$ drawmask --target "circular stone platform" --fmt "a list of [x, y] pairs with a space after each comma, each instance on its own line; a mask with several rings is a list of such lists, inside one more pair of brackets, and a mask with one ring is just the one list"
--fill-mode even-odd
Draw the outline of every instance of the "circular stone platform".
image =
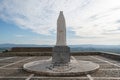
[[88, 61], [76, 60], [74, 57], [68, 65], [57, 66], [53, 66], [52, 63], [51, 65], [52, 61], [51, 59], [47, 60], [42, 60], [30, 62], [23, 65], [23, 69], [29, 72], [30, 72], [44, 76], [79, 76], [81, 75], [93, 73], [95, 71], [99, 69], [99, 65], [90, 61]]

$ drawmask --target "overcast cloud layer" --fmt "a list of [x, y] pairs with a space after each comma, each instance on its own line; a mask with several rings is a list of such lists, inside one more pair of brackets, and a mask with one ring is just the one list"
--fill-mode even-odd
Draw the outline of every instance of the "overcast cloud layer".
[[56, 27], [56, 21], [60, 10], [64, 11], [65, 19], [66, 17], [67, 28], [75, 32], [75, 36], [78, 36], [78, 38], [76, 39], [83, 38], [87, 41], [84, 42], [89, 42], [89, 40], [85, 38], [96, 38], [92, 40], [98, 41], [101, 39], [106, 42], [112, 40], [110, 41], [115, 41], [118, 43], [120, 43], [120, 19], [120, 0], [1, 0], [0, 5], [0, 18], [5, 21], [8, 22], [15, 24], [20, 27], [24, 29], [29, 29], [33, 31], [34, 32], [45, 35], [49, 35], [53, 33], [55, 33]]

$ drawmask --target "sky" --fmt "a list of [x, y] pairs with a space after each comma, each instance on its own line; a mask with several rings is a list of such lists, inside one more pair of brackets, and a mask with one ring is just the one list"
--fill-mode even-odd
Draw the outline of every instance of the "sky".
[[30, 44], [49, 45], [55, 45], [56, 43], [56, 32], [57, 24], [56, 24], [58, 16], [60, 11], [63, 11], [65, 18], [66, 22], [67, 34], [67, 44], [70, 45], [89, 44], [108, 45], [120, 45], [120, 0], [0, 0], [0, 44], [6, 43], [23, 44]]

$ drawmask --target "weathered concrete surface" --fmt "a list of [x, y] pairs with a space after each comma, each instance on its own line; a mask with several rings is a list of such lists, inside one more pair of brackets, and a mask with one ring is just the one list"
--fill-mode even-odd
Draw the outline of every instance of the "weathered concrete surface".
[[[26, 56], [20, 57], [21, 56], [15, 57], [17, 56], [11, 56], [14, 58], [8, 57], [0, 57], [0, 80], [24, 80], [28, 78], [32, 73], [27, 72], [22, 69], [23, 64], [33, 61], [44, 60], [48, 59], [52, 56], [31, 56], [34, 58], [32, 58], [28, 60], [17, 63], [15, 62], [17, 62], [30, 57], [30, 56], [28, 56], [24, 57]], [[87, 61], [91, 61], [100, 65], [100, 69], [94, 73], [92, 74], [88, 74], [95, 80], [119, 80], [120, 78], [120, 60], [118, 61], [98, 55], [86, 55], [88, 56], [84, 55], [85, 56], [81, 55], [82, 56], [74, 56], [78, 61], [82, 60]], [[73, 77], [72, 76], [68, 77], [51, 77], [43, 76], [35, 74], [33, 74], [35, 75], [31, 77], [30, 80], [90, 80], [87, 75], [86, 73], [86, 75]], [[2, 67], [7, 65], [10, 64], [12, 64], [10, 65], [9, 66], [2, 68]], [[100, 60], [101, 58], [102, 60], [102, 61]], [[15, 63], [13, 64], [10, 63]]]
[[62, 65], [58, 66], [53, 66], [51, 59], [47, 60], [40, 61], [36, 61], [24, 64], [23, 69], [29, 72], [30, 72], [41, 75], [46, 76], [79, 76], [92, 73], [99, 69], [99, 65], [90, 61], [84, 61], [80, 60], [78, 61], [74, 58], [72, 57], [71, 61], [70, 61], [69, 65], [64, 65], [60, 66]]
[[52, 59], [52, 63], [55, 65], [66, 64], [69, 62], [70, 62], [70, 48], [67, 46], [55, 46], [53, 49]]

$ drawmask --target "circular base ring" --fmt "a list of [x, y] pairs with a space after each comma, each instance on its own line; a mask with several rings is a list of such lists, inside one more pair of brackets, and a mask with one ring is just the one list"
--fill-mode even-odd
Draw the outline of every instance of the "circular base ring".
[[60, 66], [51, 68], [52, 62], [52, 60], [48, 59], [50, 60], [42, 60], [30, 62], [23, 65], [23, 69], [29, 72], [30, 72], [41, 75], [42, 76], [79, 76], [92, 73], [98, 70], [99, 69], [99, 65], [90, 61], [75, 60], [71, 60], [71, 63], [70, 61], [69, 66]]

